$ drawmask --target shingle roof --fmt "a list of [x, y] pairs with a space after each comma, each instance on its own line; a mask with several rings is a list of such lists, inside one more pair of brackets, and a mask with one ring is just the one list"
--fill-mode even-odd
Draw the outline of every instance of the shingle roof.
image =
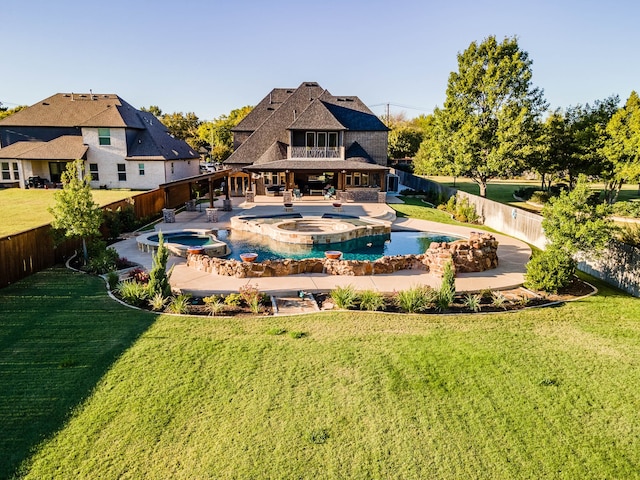
[[0, 121], [0, 126], [37, 126], [60, 127], [115, 127], [144, 128], [137, 114], [138, 110], [114, 94], [69, 94], [59, 93], [18, 112]]
[[[67, 94], [59, 93], [14, 114], [0, 121], [0, 127], [74, 127], [127, 128], [136, 132], [136, 138], [127, 146], [128, 152], [127, 159], [160, 160], [196, 159], [200, 156], [185, 141], [174, 138], [163, 124], [152, 113], [139, 111], [116, 95], [112, 94]], [[63, 157], [78, 158], [72, 155], [77, 151], [71, 148], [68, 153], [59, 152]], [[78, 141], [82, 144], [82, 137], [78, 136]]]
[[[335, 97], [314, 82], [304, 82], [296, 89], [275, 89], [233, 130], [253, 132], [232, 154], [224, 163], [231, 165], [243, 165], [252, 164], [262, 157], [266, 150], [276, 142], [288, 145], [290, 140], [288, 130], [305, 130], [309, 129], [326, 130], [389, 131], [379, 118], [374, 115], [358, 97]], [[273, 101], [275, 97], [282, 100], [280, 104]]]
[[138, 115], [145, 128], [139, 131], [128, 149], [128, 153], [127, 160], [136, 160], [140, 159], [149, 160], [165, 160], [194, 159], [199, 158], [198, 153], [194, 150], [185, 142], [175, 138], [171, 135], [166, 127], [151, 113], [139, 111]]
[[231, 131], [254, 131], [286, 101], [296, 89], [294, 88], [277, 88], [272, 90], [269, 94], [254, 107], [249, 114], [245, 116], [241, 122], [239, 122]]
[[7, 159], [34, 160], [72, 160], [84, 158], [88, 149], [87, 145], [83, 144], [83, 139], [79, 136], [62, 136], [47, 142], [17, 142], [9, 146], [0, 149], [0, 158]]
[[280, 106], [268, 117], [268, 121], [264, 121], [261, 126], [250, 135], [232, 154], [224, 163], [229, 164], [251, 164], [259, 158], [274, 142], [278, 141], [286, 144], [290, 143], [287, 128], [310, 104], [313, 100], [319, 97], [323, 92], [322, 88], [315, 82], [305, 82], [288, 96]]

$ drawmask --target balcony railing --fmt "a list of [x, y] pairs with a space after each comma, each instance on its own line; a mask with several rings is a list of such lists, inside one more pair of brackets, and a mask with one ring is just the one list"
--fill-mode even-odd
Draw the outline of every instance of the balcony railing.
[[344, 159], [344, 147], [289, 147], [289, 159], [298, 158], [337, 159]]

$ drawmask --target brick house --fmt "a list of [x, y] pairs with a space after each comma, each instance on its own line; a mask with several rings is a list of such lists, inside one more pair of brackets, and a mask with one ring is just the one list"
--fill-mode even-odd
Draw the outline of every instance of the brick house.
[[350, 192], [352, 198], [364, 201], [377, 199], [377, 192], [385, 190], [385, 179], [388, 171], [387, 160], [388, 128], [355, 96], [334, 96], [314, 82], [304, 82], [297, 88], [289, 89], [275, 88], [233, 129], [234, 139], [234, 153], [223, 163], [237, 172], [242, 171], [249, 173], [257, 194], [278, 194], [279, 190], [298, 190], [305, 195], [322, 195], [324, 187], [331, 186], [338, 192]]
[[139, 189], [152, 189], [163, 183], [199, 175], [199, 155], [185, 142], [172, 137], [164, 125], [153, 115], [136, 109], [116, 95], [59, 93], [14, 114], [0, 121], [0, 185], [25, 187], [25, 183], [29, 177], [40, 177], [54, 184], [60, 182], [60, 177], [68, 162], [78, 159], [85, 160], [86, 171], [92, 175], [91, 187]]

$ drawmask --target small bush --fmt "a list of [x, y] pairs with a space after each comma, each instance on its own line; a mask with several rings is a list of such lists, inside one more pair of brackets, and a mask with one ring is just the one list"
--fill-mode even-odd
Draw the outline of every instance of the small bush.
[[525, 286], [530, 289], [554, 293], [571, 282], [575, 274], [575, 262], [567, 253], [555, 248], [548, 248], [548, 249], [536, 255], [528, 263], [526, 267]]
[[612, 208], [615, 215], [626, 217], [636, 218], [640, 218], [640, 202], [636, 201], [630, 201], [632, 202], [625, 201], [621, 201], [613, 204]]
[[500, 292], [493, 292], [492, 305], [496, 308], [502, 308], [506, 310], [507, 306], [507, 298]]
[[308, 335], [304, 332], [300, 331], [291, 331], [290, 333], [289, 331], [289, 336], [294, 339], [298, 339], [306, 337]]
[[619, 234], [619, 239], [624, 243], [634, 246], [640, 246], [640, 225], [626, 225], [620, 229]]
[[409, 289], [398, 292], [395, 297], [395, 301], [398, 307], [404, 311], [410, 313], [415, 313], [425, 311], [432, 307], [437, 293], [429, 286], [422, 285], [420, 286], [416, 286]]
[[240, 288], [240, 295], [242, 299], [248, 306], [252, 313], [259, 313], [262, 308], [262, 301], [263, 297], [257, 287], [250, 285], [246, 285]]
[[166, 309], [171, 313], [180, 314], [187, 314], [189, 311], [190, 300], [191, 296], [187, 294], [181, 294], [173, 298]]
[[371, 290], [366, 290], [358, 293], [358, 297], [360, 308], [360, 310], [375, 311], [383, 309], [385, 306], [385, 300], [383, 295], [379, 292]]
[[474, 206], [470, 204], [468, 198], [459, 198], [454, 195], [449, 198], [446, 204], [442, 204], [437, 207], [439, 210], [443, 210], [452, 215], [455, 220], [466, 223], [478, 223], [479, 218], [477, 214]]
[[164, 309], [167, 299], [159, 292], [158, 292], [152, 296], [148, 301], [148, 303], [150, 307], [153, 311], [161, 311]]
[[106, 248], [100, 252], [96, 252], [94, 255], [90, 255], [89, 261], [86, 267], [87, 272], [95, 274], [104, 274], [110, 271], [118, 269], [118, 254], [114, 248]]
[[455, 284], [455, 273], [452, 261], [450, 260], [446, 262], [444, 268], [442, 282], [437, 294], [436, 303], [436, 308], [440, 311], [446, 310], [450, 307], [454, 300], [456, 291]]
[[146, 301], [148, 297], [148, 290], [146, 285], [132, 280], [128, 280], [119, 283], [115, 289], [118, 294], [125, 302], [135, 306], [142, 306]]
[[224, 311], [225, 304], [219, 296], [214, 295], [202, 298], [207, 307], [207, 309], [212, 316], [215, 316], [220, 313]]
[[355, 305], [357, 298], [357, 294], [354, 289], [352, 285], [348, 285], [343, 287], [340, 286], [331, 291], [330, 295], [333, 300], [338, 308], [345, 309], [351, 308]]
[[464, 298], [464, 303], [465, 307], [474, 312], [479, 312], [481, 309], [481, 299], [482, 299], [481, 295], [475, 294], [476, 295], [468, 294]]
[[239, 307], [242, 303], [242, 296], [238, 293], [231, 293], [225, 296], [224, 302], [226, 305], [234, 307]]
[[112, 270], [108, 272], [106, 278], [108, 285], [109, 290], [113, 291], [117, 286], [119, 282], [119, 276], [117, 272]]

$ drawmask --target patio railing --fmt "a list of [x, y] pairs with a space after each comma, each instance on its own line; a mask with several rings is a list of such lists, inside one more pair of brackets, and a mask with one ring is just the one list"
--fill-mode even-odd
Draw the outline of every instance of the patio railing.
[[344, 147], [289, 147], [289, 158], [309, 158], [332, 159], [340, 159], [344, 158]]

